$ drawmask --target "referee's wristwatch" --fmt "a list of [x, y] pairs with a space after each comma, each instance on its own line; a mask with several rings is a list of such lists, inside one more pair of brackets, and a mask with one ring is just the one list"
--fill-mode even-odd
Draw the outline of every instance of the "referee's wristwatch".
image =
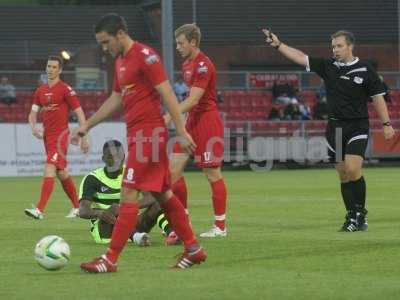
[[391, 126], [391, 125], [390, 121], [388, 121], [381, 124], [384, 126]]

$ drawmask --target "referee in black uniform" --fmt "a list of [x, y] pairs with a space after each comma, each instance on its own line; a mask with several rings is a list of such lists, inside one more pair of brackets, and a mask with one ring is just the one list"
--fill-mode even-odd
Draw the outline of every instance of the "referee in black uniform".
[[382, 123], [385, 140], [394, 137], [394, 130], [391, 125], [386, 105], [383, 97], [385, 89], [375, 70], [365, 61], [353, 56], [353, 50], [355, 42], [354, 35], [347, 31], [338, 31], [331, 36], [331, 42], [333, 54], [333, 58], [327, 59], [308, 56], [301, 51], [282, 43], [277, 36], [268, 29], [263, 30], [267, 43], [293, 62], [303, 66], [309, 71], [315, 72], [324, 80], [327, 92], [327, 100], [329, 112], [329, 118], [326, 130], [326, 137], [331, 160], [336, 163], [336, 167], [341, 183], [341, 192], [347, 213], [346, 218], [341, 230], [350, 232], [367, 230], [368, 226], [366, 217], [367, 211], [365, 207], [366, 185], [362, 172], [362, 166], [369, 135], [369, 126], [367, 102], [372, 98], [374, 107], [377, 112]]

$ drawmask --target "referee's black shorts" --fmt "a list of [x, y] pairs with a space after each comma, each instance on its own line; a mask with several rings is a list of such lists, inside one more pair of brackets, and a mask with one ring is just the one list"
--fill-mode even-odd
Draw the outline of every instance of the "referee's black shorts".
[[330, 162], [338, 162], [343, 161], [346, 154], [357, 155], [365, 158], [365, 152], [368, 144], [369, 132], [369, 119], [343, 120], [333, 120], [329, 119], [326, 130], [326, 137]]

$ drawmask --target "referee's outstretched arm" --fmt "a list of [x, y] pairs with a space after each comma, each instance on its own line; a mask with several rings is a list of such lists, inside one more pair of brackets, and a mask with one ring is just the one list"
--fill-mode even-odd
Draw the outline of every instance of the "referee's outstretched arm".
[[[277, 36], [269, 29], [263, 29], [262, 31], [264, 34], [266, 43], [281, 53], [287, 58], [292, 61], [309, 69], [309, 60], [308, 55], [297, 49], [291, 47], [281, 42]], [[393, 128], [391, 124], [387, 108], [382, 94], [375, 94], [377, 95], [372, 95], [374, 107], [377, 112], [379, 117], [382, 122], [383, 128], [383, 132], [385, 139], [391, 139], [395, 133]]]
[[281, 42], [277, 36], [269, 29], [264, 29], [262, 30], [265, 36], [265, 40], [267, 44], [273, 47], [278, 51], [284, 55], [286, 57], [296, 63], [305, 67], [309, 66], [308, 65], [308, 57], [306, 54], [299, 50], [291, 47]]

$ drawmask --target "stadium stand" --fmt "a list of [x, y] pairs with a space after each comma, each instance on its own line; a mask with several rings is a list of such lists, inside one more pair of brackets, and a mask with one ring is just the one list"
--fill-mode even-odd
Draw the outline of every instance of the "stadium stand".
[[[271, 92], [251, 90], [252, 91], [238, 90], [221, 91], [223, 102], [218, 103], [219, 108], [230, 128], [236, 128], [240, 127], [240, 123], [247, 122], [254, 122], [255, 126], [261, 130], [264, 128], [262, 124], [266, 122], [270, 111], [274, 106], [282, 110], [283, 105], [273, 104]], [[32, 92], [17, 92], [17, 102], [10, 105], [0, 103], [0, 119], [4, 122], [13, 122], [22, 123], [26, 122], [31, 106], [31, 102]], [[100, 91], [79, 91], [78, 94], [82, 107], [89, 116], [96, 111], [107, 97], [107, 93]], [[389, 92], [392, 102], [387, 104], [391, 119], [400, 119], [400, 90], [394, 90]], [[310, 90], [300, 91], [300, 98], [312, 108], [316, 105], [317, 100], [315, 91]], [[308, 129], [321, 129], [325, 123], [324, 121], [313, 121], [305, 122]], [[279, 122], [286, 129], [291, 132], [297, 129], [298, 122], [293, 121], [289, 122]], [[369, 111], [371, 120], [377, 119], [378, 117], [371, 103], [369, 103]], [[117, 114], [111, 120], [120, 120], [121, 116]], [[268, 124], [277, 122], [267, 122]], [[233, 125], [231, 123], [238, 123]]]

